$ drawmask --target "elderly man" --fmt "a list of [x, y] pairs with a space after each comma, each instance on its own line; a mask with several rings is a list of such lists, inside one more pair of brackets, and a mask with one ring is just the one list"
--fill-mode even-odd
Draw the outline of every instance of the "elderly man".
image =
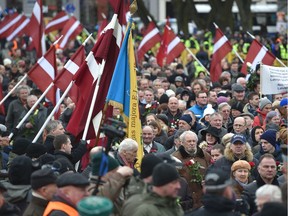
[[43, 135], [44, 145], [45, 145], [47, 149], [47, 153], [53, 154], [55, 149], [53, 143], [54, 137], [57, 135], [64, 134], [65, 130], [61, 121], [57, 120], [50, 120], [44, 130]]
[[166, 151], [165, 147], [161, 144], [154, 141], [153, 140], [155, 136], [153, 132], [153, 130], [151, 126], [147, 125], [143, 127], [142, 132], [142, 137], [144, 152], [144, 154], [153, 153], [159, 153], [164, 152]]
[[136, 176], [139, 172], [134, 167], [134, 165], [137, 159], [136, 160], [138, 148], [138, 143], [134, 140], [130, 138], [125, 138], [120, 144], [116, 153], [115, 151], [115, 158], [121, 166], [127, 166], [133, 169], [134, 169], [134, 173]]
[[179, 119], [182, 115], [182, 111], [180, 111], [179, 106], [179, 102], [177, 98], [175, 97], [170, 97], [168, 101], [168, 110], [164, 113], [168, 118], [168, 124], [169, 128], [173, 128], [173, 127], [177, 129], [178, 127], [178, 121]]
[[237, 104], [235, 103], [240, 102], [244, 107], [246, 103], [245, 98], [245, 88], [242, 88], [244, 87], [238, 84], [234, 84], [232, 87], [232, 97], [233, 97], [229, 102], [230, 105]]
[[232, 120], [230, 116], [231, 110], [231, 106], [226, 102], [222, 102], [224, 103], [219, 104], [218, 108], [218, 112], [223, 116], [223, 127], [225, 127], [227, 129], [230, 124], [232, 124]]
[[30, 89], [29, 87], [25, 85], [22, 85], [17, 88], [17, 95], [18, 99], [11, 102], [9, 105], [6, 117], [6, 125], [8, 130], [10, 131], [17, 126], [18, 123], [21, 115], [24, 110], [25, 110], [25, 106], [27, 102], [27, 98], [30, 93]]
[[[197, 146], [198, 138], [194, 132], [190, 131], [184, 131], [180, 136], [180, 140], [182, 144], [177, 151], [171, 154], [180, 160], [184, 164], [183, 168], [179, 170], [180, 175], [184, 177], [188, 183], [190, 191], [193, 192], [192, 196], [194, 203], [193, 208], [197, 208], [201, 206], [202, 190], [201, 183], [205, 174], [206, 170], [210, 164], [211, 158], [209, 154], [205, 152]], [[199, 166], [196, 171], [191, 172], [191, 170], [195, 165]]]
[[255, 203], [255, 194], [257, 189], [262, 186], [266, 184], [270, 184], [274, 185], [279, 186], [276, 175], [277, 171], [277, 167], [276, 162], [272, 154], [265, 154], [259, 159], [259, 164], [257, 168], [259, 174], [256, 179], [257, 180], [253, 182], [244, 187], [244, 191], [243, 193], [244, 197], [249, 204], [250, 206], [250, 211], [251, 215], [255, 213], [257, 210]]
[[74, 216], [79, 215], [76, 206], [79, 201], [88, 195], [87, 187], [89, 186], [89, 181], [85, 177], [78, 173], [73, 173], [67, 172], [58, 177], [56, 181], [58, 188], [57, 192], [53, 198], [48, 204], [42, 216], [50, 216], [69, 215]]
[[158, 215], [175, 216], [179, 216], [184, 214], [182, 209], [177, 203], [178, 193], [181, 187], [179, 180], [179, 175], [175, 167], [169, 164], [165, 163], [159, 163], [154, 169], [152, 175], [152, 185], [153, 183], [152, 191], [146, 194], [143, 194], [143, 200], [141, 204], [136, 208], [134, 212], [128, 212], [133, 216], [137, 216], [141, 215], [143, 216]]
[[[45, 107], [40, 103], [34, 110], [22, 125], [19, 132], [21, 136], [26, 138], [32, 141], [44, 123], [47, 117], [47, 108]], [[20, 117], [21, 121], [38, 99], [35, 95], [29, 95], [27, 98], [27, 104], [25, 105], [25, 109], [22, 113]], [[41, 137], [39, 137], [38, 141], [40, 142]]]
[[[258, 160], [254, 158], [249, 143], [246, 142], [246, 137], [240, 134], [234, 134], [231, 139], [231, 142], [226, 145], [224, 153], [224, 156], [215, 162], [214, 167], [218, 168], [222, 168], [227, 174], [228, 175], [230, 175], [231, 169], [232, 164], [236, 161], [239, 160], [245, 160], [248, 162], [252, 162], [256, 165], [258, 164]], [[257, 175], [256, 172], [255, 172], [251, 174], [255, 177]]]
[[27, 207], [23, 215], [24, 216], [42, 216], [44, 212], [44, 211], [48, 204], [52, 199], [54, 195], [57, 191], [56, 181], [57, 177], [54, 173], [54, 171], [48, 168], [38, 170], [33, 173], [32, 172], [31, 179], [32, 195], [32, 199], [30, 203]]

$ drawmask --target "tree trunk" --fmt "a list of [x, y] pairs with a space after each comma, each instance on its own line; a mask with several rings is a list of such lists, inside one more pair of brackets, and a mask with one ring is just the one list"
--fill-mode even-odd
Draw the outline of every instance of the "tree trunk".
[[253, 18], [252, 13], [250, 8], [252, 1], [253, 0], [236, 0], [237, 5], [239, 10], [240, 19], [241, 21], [241, 25], [243, 29], [244, 32], [249, 31], [251, 32], [252, 30], [253, 21], [252, 18]]
[[213, 21], [214, 22], [222, 29], [228, 26], [232, 29], [234, 28], [234, 20], [232, 10], [233, 2], [235, 2], [231, 0], [227, 0], [223, 2], [221, 1], [216, 0], [213, 0], [209, 1], [211, 8], [211, 10], [208, 16], [206, 24], [206, 28], [210, 29], [213, 25]]

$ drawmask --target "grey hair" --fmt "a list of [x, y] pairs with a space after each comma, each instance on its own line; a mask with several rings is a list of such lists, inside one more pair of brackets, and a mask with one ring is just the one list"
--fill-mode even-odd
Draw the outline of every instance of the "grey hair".
[[218, 109], [218, 111], [222, 110], [223, 107], [228, 106], [230, 110], [231, 108], [231, 106], [226, 102], [222, 102], [224, 103], [219, 104]]
[[118, 150], [119, 153], [122, 153], [124, 151], [130, 151], [136, 148], [138, 149], [138, 143], [134, 140], [130, 138], [127, 138], [123, 140], [120, 144]]
[[191, 131], [187, 131], [183, 132], [180, 136], [180, 140], [181, 142], [185, 142], [186, 135], [191, 135], [195, 137], [196, 138], [196, 142], [198, 142], [198, 138], [196, 134], [197, 133], [195, 133]]
[[49, 121], [45, 128], [45, 130], [47, 131], [47, 135], [48, 134], [52, 133], [50, 132], [57, 128], [58, 125], [63, 123], [59, 120], [52, 120], [50, 121]]
[[257, 205], [257, 198], [262, 197], [267, 197], [270, 199], [266, 202], [282, 202], [282, 193], [279, 187], [274, 185], [266, 184], [257, 189], [255, 194], [256, 196], [256, 197], [255, 201]]
[[17, 90], [17, 94], [18, 94], [21, 92], [19, 91], [23, 89], [28, 91], [28, 94], [30, 94], [30, 87], [26, 85], [20, 85], [19, 87], [18, 85], [16, 92]]

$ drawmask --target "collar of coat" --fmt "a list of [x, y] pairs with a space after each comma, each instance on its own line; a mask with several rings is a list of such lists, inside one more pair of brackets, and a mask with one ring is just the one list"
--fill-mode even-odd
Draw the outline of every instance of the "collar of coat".
[[[183, 145], [181, 145], [178, 150], [182, 157], [185, 158], [191, 157], [191, 156], [185, 149]], [[195, 155], [193, 156], [196, 157], [202, 158], [204, 157], [204, 153], [203, 153], [202, 149], [200, 149], [197, 145], [197, 150]]]

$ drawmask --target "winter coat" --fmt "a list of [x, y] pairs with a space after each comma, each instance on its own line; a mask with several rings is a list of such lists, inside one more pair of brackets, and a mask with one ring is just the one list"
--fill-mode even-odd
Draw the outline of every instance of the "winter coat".
[[194, 179], [195, 181], [195, 176], [193, 176], [190, 172], [189, 168], [185, 164], [191, 160], [193, 159], [196, 162], [200, 163], [201, 167], [198, 172], [204, 177], [205, 174], [207, 169], [210, 164], [211, 156], [207, 153], [202, 150], [203, 149], [197, 148], [197, 153], [193, 156], [187, 153], [184, 147], [185, 146], [180, 146], [178, 150], [171, 155], [179, 159], [183, 163], [183, 167], [179, 170], [179, 174], [186, 179], [187, 182], [189, 186], [189, 188], [192, 193], [192, 197], [194, 204], [193, 208], [197, 208], [201, 206], [202, 206], [201, 201], [202, 195], [203, 195], [201, 182], [193, 182]]
[[24, 216], [42, 216], [47, 205], [48, 205], [49, 201], [32, 195], [32, 199], [30, 203], [26, 209], [23, 215]]
[[183, 216], [184, 214], [182, 209], [178, 203], [177, 205], [177, 199], [173, 198], [164, 197], [160, 197], [158, 194], [151, 192], [153, 193], [148, 193], [143, 195], [143, 199], [141, 205], [138, 206], [134, 212], [130, 212], [130, 216], [165, 216]]
[[261, 127], [265, 128], [265, 123], [266, 115], [268, 114], [264, 114], [259, 108], [256, 110], [258, 114], [257, 113], [257, 117], [256, 115], [254, 119], [253, 127], [258, 126], [263, 126]]
[[235, 216], [241, 215], [238, 213], [233, 212], [235, 206], [235, 202], [224, 197], [217, 195], [205, 194], [203, 197], [203, 201], [204, 207], [200, 208], [193, 212], [186, 216], [189, 216]]

